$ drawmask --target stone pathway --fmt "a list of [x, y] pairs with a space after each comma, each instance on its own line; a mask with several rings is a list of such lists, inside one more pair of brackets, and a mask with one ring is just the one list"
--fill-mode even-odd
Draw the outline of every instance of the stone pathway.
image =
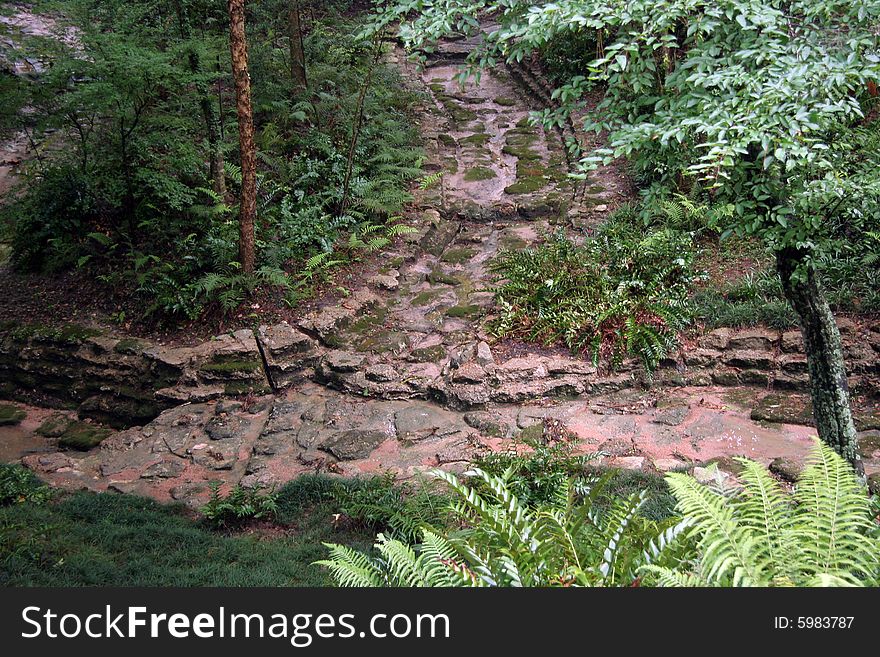
[[[553, 441], [564, 435], [579, 453], [601, 452], [604, 464], [648, 471], [699, 467], [714, 460], [730, 476], [737, 474], [731, 455], [749, 456], [787, 471], [801, 461], [812, 445], [805, 396], [792, 393], [780, 398], [773, 390], [803, 385], [805, 374], [796, 336], [769, 331], [713, 332], [654, 377], [657, 385], [645, 390], [645, 376], [634, 362], [613, 375], [602, 375], [587, 361], [527, 349], [510, 357], [481, 328], [492, 302], [489, 262], [500, 250], [524, 248], [559, 226], [590, 224], [626, 197], [614, 170], [599, 171], [592, 181], [575, 186], [569, 179], [562, 137], [527, 125], [528, 107], [520, 73], [500, 69], [484, 73], [479, 84], [457, 85], [457, 64], [474, 42], [447, 42], [421, 72], [394, 54], [409, 83], [431, 91], [421, 126], [428, 145], [428, 171], [443, 172], [442, 183], [420, 192], [420, 215], [410, 219], [419, 231], [382, 255], [384, 266], [340, 304], [319, 309], [299, 322], [234, 333], [193, 348], [169, 348], [103, 335], [52, 336], [12, 334], [0, 344], [0, 369], [20, 386], [35, 387], [78, 405], [79, 415], [124, 424], [157, 418], [106, 437], [97, 449], [58, 449], [95, 438], [71, 411], [54, 415], [32, 407], [21, 426], [0, 428], [0, 458], [21, 461], [54, 484], [70, 488], [107, 489], [199, 504], [207, 497], [209, 481], [256, 486], [277, 486], [304, 472], [324, 472], [353, 475], [390, 470], [407, 479], [435, 467], [463, 469], [473, 457], [491, 450], [523, 449], [523, 438]], [[880, 329], [853, 327], [859, 381], [875, 380]], [[869, 404], [860, 415], [867, 472], [880, 472], [880, 411]], [[89, 380], [75, 379], [85, 365]]]

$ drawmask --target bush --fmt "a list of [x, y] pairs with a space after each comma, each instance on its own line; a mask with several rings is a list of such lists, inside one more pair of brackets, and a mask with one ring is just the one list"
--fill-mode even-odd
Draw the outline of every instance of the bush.
[[43, 504], [51, 498], [53, 491], [46, 485], [32, 472], [17, 464], [0, 464], [0, 506], [27, 503], [37, 505]]
[[612, 222], [579, 246], [561, 232], [537, 247], [514, 252], [502, 252], [491, 267], [497, 278], [496, 301], [499, 316], [490, 323], [490, 331], [497, 336], [511, 336], [548, 345], [562, 343], [576, 352], [590, 354], [595, 362], [616, 366], [627, 356], [638, 356], [648, 369], [652, 369], [677, 345], [678, 333], [689, 323], [691, 310], [690, 289], [694, 281], [692, 239], [688, 233], [665, 229], [645, 232], [643, 228]]

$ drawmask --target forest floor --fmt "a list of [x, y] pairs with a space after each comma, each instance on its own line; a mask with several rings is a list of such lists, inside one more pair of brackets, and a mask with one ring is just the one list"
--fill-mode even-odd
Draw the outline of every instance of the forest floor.
[[[392, 471], [405, 480], [437, 466], [461, 471], [480, 453], [524, 449], [523, 438], [566, 444], [576, 453], [601, 453], [602, 464], [650, 472], [699, 468], [711, 462], [720, 463], [722, 477], [735, 479], [739, 467], [730, 457], [742, 455], [774, 466], [781, 477], [791, 477], [813, 445], [807, 398], [754, 387], [692, 387], [616, 390], [572, 397], [532, 394], [536, 374], [555, 364], [575, 372], [591, 366], [557, 350], [510, 342], [493, 342], [483, 324], [493, 305], [491, 261], [502, 248], [524, 248], [560, 227], [584, 227], [595, 223], [632, 196], [632, 187], [618, 165], [601, 168], [584, 183], [571, 181], [562, 136], [529, 125], [523, 72], [496, 67], [462, 87], [456, 80], [460, 63], [475, 41], [445, 41], [424, 68], [416, 69], [398, 52], [390, 55], [408, 81], [429, 93], [420, 125], [428, 150], [427, 171], [444, 172], [439, 184], [421, 192], [410, 222], [420, 231], [346, 273], [336, 284], [354, 290], [363, 284], [377, 299], [358, 320], [334, 327], [321, 340], [333, 348], [338, 372], [362, 372], [368, 381], [391, 388], [403, 373], [429, 379], [457, 366], [456, 382], [478, 394], [486, 377], [529, 388], [530, 395], [480, 405], [482, 410], [457, 410], [460, 405], [425, 399], [379, 399], [362, 396], [344, 385], [309, 382], [275, 396], [188, 404], [166, 411], [151, 423], [112, 434], [100, 447], [86, 452], [59, 451], [54, 441], [35, 435], [47, 412], [31, 407], [21, 425], [0, 427], [0, 458], [20, 460], [54, 484], [73, 489], [113, 490], [199, 504], [207, 497], [209, 480], [218, 479], [226, 484], [279, 485], [302, 473], [320, 471], [351, 475]], [[55, 321], [83, 320], [80, 281], [63, 279], [47, 297], [23, 308], [34, 315], [47, 314]], [[867, 472], [880, 472], [878, 411], [873, 405], [861, 415]], [[310, 311], [332, 313], [346, 297], [327, 297], [279, 317], [295, 325]], [[27, 288], [14, 274], [3, 273], [5, 304], [23, 302], [14, 291]], [[192, 332], [164, 335], [170, 342], [194, 338]], [[100, 323], [100, 308], [91, 317]]]

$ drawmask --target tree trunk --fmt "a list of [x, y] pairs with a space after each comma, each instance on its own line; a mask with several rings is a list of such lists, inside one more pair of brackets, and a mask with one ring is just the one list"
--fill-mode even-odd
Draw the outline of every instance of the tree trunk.
[[301, 90], [306, 89], [308, 84], [307, 79], [306, 65], [299, 3], [294, 0], [290, 4], [289, 33], [289, 45], [291, 64], [291, 77], [296, 88]]
[[806, 353], [814, 415], [819, 437], [850, 462], [860, 476], [864, 474], [863, 464], [858, 453], [856, 432], [849, 403], [849, 394], [840, 334], [815, 268], [808, 260], [805, 253], [796, 249], [785, 249], [777, 252], [777, 268], [785, 295], [798, 316]]
[[247, 274], [253, 273], [255, 264], [256, 169], [256, 160], [247, 46], [245, 32], [245, 0], [228, 0], [228, 10], [230, 18], [230, 40], [233, 76], [235, 85], [242, 177], [240, 201], [240, 238], [239, 249], [242, 271]]

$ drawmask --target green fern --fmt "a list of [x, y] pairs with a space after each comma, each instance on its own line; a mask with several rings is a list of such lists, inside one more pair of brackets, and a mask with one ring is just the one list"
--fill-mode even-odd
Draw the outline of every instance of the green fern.
[[559, 483], [551, 500], [536, 507], [529, 506], [513, 492], [510, 483], [512, 468], [500, 477], [475, 468], [469, 474], [473, 483], [466, 483], [450, 473], [436, 471], [435, 476], [446, 482], [456, 499], [450, 506], [454, 521], [463, 527], [444, 536], [431, 529], [422, 529], [421, 545], [413, 546], [380, 534], [376, 546], [380, 556], [374, 558], [337, 545], [330, 545], [330, 558], [319, 563], [327, 567], [340, 586], [501, 586], [506, 587], [572, 585], [627, 585], [637, 581], [639, 569], [648, 564], [661, 563], [672, 554], [687, 523], [673, 520], [657, 524], [638, 515], [645, 496], [637, 495], [620, 501], [603, 515], [593, 510], [590, 495], [583, 495], [567, 481]]
[[691, 477], [678, 473], [668, 474], [667, 480], [679, 503], [680, 510], [691, 523], [690, 531], [698, 543], [698, 556], [691, 568], [675, 570], [655, 565], [643, 568], [645, 575], [662, 585], [741, 586], [796, 586], [863, 585], [876, 583], [880, 574], [880, 548], [871, 533], [876, 531], [868, 497], [847, 463], [829, 447], [816, 439], [816, 445], [792, 495], [787, 495], [762, 466], [747, 459], [738, 459], [744, 467], [742, 475], [743, 491], [733, 494], [717, 491], [698, 483]]

